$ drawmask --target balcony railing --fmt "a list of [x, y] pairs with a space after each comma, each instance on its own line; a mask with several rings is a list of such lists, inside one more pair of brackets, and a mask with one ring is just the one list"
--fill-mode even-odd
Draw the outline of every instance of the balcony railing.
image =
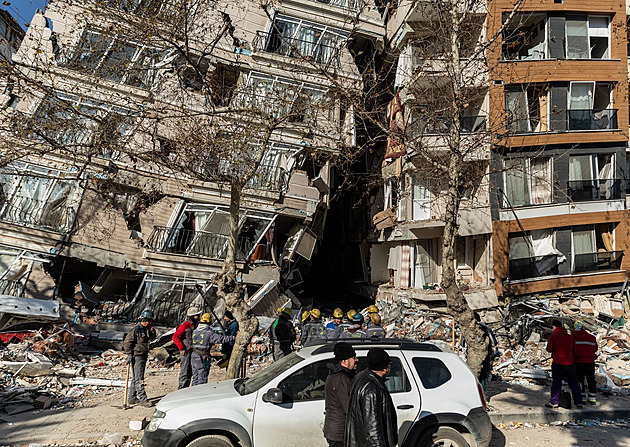
[[577, 254], [574, 255], [573, 271], [574, 273], [602, 271], [607, 270], [620, 270], [624, 252], [622, 249], [617, 251], [600, 251], [595, 253]]
[[556, 255], [546, 255], [526, 258], [512, 259], [509, 262], [509, 280], [519, 280], [543, 276], [558, 275], [558, 263]]
[[280, 191], [285, 189], [285, 183], [286, 179], [284, 174], [286, 169], [279, 167], [266, 167], [264, 166], [259, 168], [256, 174], [251, 178], [247, 184], [248, 187], [259, 190], [274, 191]]
[[362, 0], [316, 0], [317, 2], [331, 5], [339, 7], [353, 11], [358, 11], [362, 6]]
[[[618, 129], [617, 116], [618, 109], [572, 109], [568, 110], [553, 111], [550, 115], [549, 120], [549, 131], [553, 132], [595, 130], [611, 130]], [[541, 127], [538, 119], [530, 119], [522, 115], [527, 112], [508, 110], [507, 113], [509, 118], [507, 124], [509, 131], [516, 134], [547, 132], [544, 130], [539, 130]]]
[[597, 179], [593, 180], [567, 181], [567, 195], [572, 201], [577, 202], [600, 200], [616, 200], [621, 199], [621, 195], [623, 182], [621, 179]]
[[[227, 250], [228, 235], [212, 233], [209, 232], [168, 227], [155, 227], [147, 240], [146, 248], [151, 251], [163, 253], [168, 253], [201, 257], [204, 258], [224, 260], [226, 256]], [[254, 242], [247, 238], [243, 237], [238, 237], [236, 259], [243, 261], [254, 245]]]
[[[413, 136], [424, 135], [434, 135], [447, 134], [451, 128], [452, 118], [443, 116], [437, 116], [433, 117], [427, 118], [422, 117], [414, 121], [409, 128]], [[486, 124], [486, 115], [478, 115], [476, 116], [463, 116], [460, 120], [460, 128], [462, 133], [471, 133], [485, 130]]]
[[601, 110], [585, 109], [581, 109], [577, 110], [573, 109], [567, 111], [568, 130], [588, 130], [617, 129], [617, 109], [605, 109]]
[[71, 207], [61, 204], [56, 204], [54, 202], [21, 198], [19, 203], [0, 202], [0, 220], [28, 227], [62, 233], [68, 232], [71, 228], [75, 217], [75, 210]]
[[257, 31], [253, 44], [256, 50], [263, 51], [306, 60], [323, 64], [329, 64], [335, 66], [339, 66], [339, 55], [340, 51], [339, 44], [337, 46], [322, 42], [322, 38], [317, 42], [296, 38], [284, 37], [275, 32], [265, 32]]

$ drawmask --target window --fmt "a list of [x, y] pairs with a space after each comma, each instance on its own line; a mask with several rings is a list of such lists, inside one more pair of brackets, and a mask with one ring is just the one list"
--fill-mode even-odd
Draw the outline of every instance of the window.
[[509, 276], [510, 280], [517, 280], [542, 276], [558, 275], [558, 264], [566, 260], [565, 255], [555, 248], [555, 234], [553, 229], [544, 229], [542, 230], [533, 230], [526, 233], [520, 233], [509, 235]]
[[251, 72], [247, 75], [245, 91], [239, 95], [238, 103], [242, 106], [257, 109], [262, 113], [270, 114], [277, 118], [281, 118], [294, 123], [312, 123], [326, 106], [323, 102], [325, 90], [304, 83], [278, 77], [265, 75], [257, 72]]
[[448, 382], [453, 377], [446, 366], [440, 359], [428, 358], [415, 357], [412, 361], [415, 368], [425, 389], [434, 389]]
[[620, 270], [623, 251], [615, 251], [615, 234], [614, 229], [616, 224], [610, 223], [574, 227], [572, 231], [572, 240], [573, 272], [575, 273], [604, 270]]
[[324, 399], [325, 395], [324, 390], [325, 384], [329, 371], [327, 364], [332, 361], [329, 359], [311, 364], [299, 370], [279, 383], [278, 386], [282, 391], [285, 402], [297, 401], [316, 400]]
[[281, 361], [273, 362], [272, 364], [256, 373], [250, 378], [245, 379], [241, 382], [238, 381], [234, 384], [236, 389], [239, 394], [244, 395], [252, 393], [257, 391], [272, 380], [305, 359], [294, 352], [285, 357]]
[[508, 129], [512, 132], [516, 133], [537, 132], [544, 132], [548, 130], [547, 126], [548, 118], [547, 91], [544, 85], [530, 85], [528, 86], [512, 86], [506, 88], [505, 97], [508, 125]]
[[524, 158], [506, 159], [504, 162], [504, 175], [505, 193], [508, 199], [504, 204], [505, 207], [531, 205], [551, 203], [553, 190], [551, 157], [541, 157], [539, 158]]
[[293, 57], [302, 58], [324, 64], [339, 65], [339, 53], [342, 49], [347, 35], [339, 30], [326, 26], [286, 16], [277, 15], [268, 34], [264, 49], [266, 51]]
[[157, 73], [156, 64], [165, 56], [157, 50], [139, 44], [124, 40], [120, 37], [110, 35], [94, 30], [86, 30], [83, 35], [73, 54], [65, 64], [67, 66], [85, 73], [90, 73], [108, 80], [144, 88], [150, 87], [155, 80]]
[[431, 219], [431, 197], [429, 187], [429, 180], [419, 173], [414, 173], [412, 176], [412, 221]]
[[[399, 358], [391, 355], [391, 370], [387, 377], [385, 385], [388, 390], [391, 394], [411, 391], [411, 385], [409, 381], [408, 376], [403, 367]], [[361, 371], [367, 368], [367, 356], [360, 356], [357, 368], [357, 371]]]
[[463, 237], [456, 237], [456, 264], [457, 268], [464, 268], [469, 266], [468, 260], [469, 256], [469, 251], [468, 247], [467, 238]]
[[416, 241], [413, 247], [414, 249], [414, 263], [412, 272], [413, 274], [413, 288], [419, 289], [423, 289], [424, 286], [431, 286], [437, 282], [437, 264], [438, 243], [438, 239], [427, 239]]
[[570, 199], [574, 201], [605, 200], [615, 200], [621, 198], [621, 192], [622, 180], [614, 178], [614, 173], [617, 172], [614, 154], [592, 154], [590, 155], [573, 155], [569, 157], [569, 180], [567, 190], [567, 194]]
[[29, 164], [16, 163], [0, 174], [0, 219], [32, 227], [59, 232], [66, 232], [71, 228], [74, 217], [74, 202], [77, 191], [76, 182], [70, 179], [71, 173]]

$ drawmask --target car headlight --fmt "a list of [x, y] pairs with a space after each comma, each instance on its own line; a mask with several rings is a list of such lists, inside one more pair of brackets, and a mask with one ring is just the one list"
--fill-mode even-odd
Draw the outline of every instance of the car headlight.
[[152, 416], [145, 430], [146, 431], [150, 432], [155, 431], [158, 429], [166, 415], [166, 413], [162, 411], [158, 410], [156, 410]]

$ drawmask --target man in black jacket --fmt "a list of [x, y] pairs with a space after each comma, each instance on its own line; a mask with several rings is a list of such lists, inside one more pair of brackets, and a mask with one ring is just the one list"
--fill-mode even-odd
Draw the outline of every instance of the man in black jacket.
[[148, 358], [150, 342], [156, 338], [156, 331], [153, 325], [154, 315], [151, 310], [145, 308], [140, 315], [139, 322], [125, 337], [123, 343], [123, 348], [128, 357], [127, 360], [130, 364], [133, 378], [128, 393], [128, 403], [133, 404], [138, 403], [143, 406], [149, 407], [154, 406], [148, 399], [145, 389], [144, 377]]
[[367, 359], [368, 363], [368, 368], [360, 372], [353, 381], [350, 392], [350, 399], [344, 436], [344, 447], [395, 447], [397, 443], [398, 433], [396, 412], [389, 392], [385, 386], [386, 377], [391, 369], [391, 360], [388, 354], [381, 348], [373, 348], [368, 351]]
[[350, 392], [351, 382], [356, 373], [357, 361], [356, 353], [350, 344], [342, 343], [337, 343], [334, 347], [335, 362], [327, 365], [330, 371], [325, 383], [325, 406], [324, 435], [328, 443], [329, 447], [343, 447], [344, 429], [350, 396]]

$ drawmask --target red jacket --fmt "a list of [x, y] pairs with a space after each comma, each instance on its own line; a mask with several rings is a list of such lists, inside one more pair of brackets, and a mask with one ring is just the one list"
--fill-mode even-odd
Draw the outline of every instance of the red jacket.
[[180, 351], [185, 350], [189, 350], [192, 345], [192, 334], [194, 327], [191, 321], [188, 319], [179, 326], [173, 335], [172, 339], [175, 344]]
[[553, 362], [560, 365], [570, 365], [574, 364], [573, 351], [574, 353], [574, 340], [572, 336], [568, 334], [566, 329], [562, 328], [554, 328], [553, 334], [549, 337], [546, 350], [552, 354]]
[[595, 337], [584, 329], [577, 331], [573, 331], [572, 333], [575, 343], [574, 357], [575, 363], [593, 363], [597, 357], [598, 344]]

